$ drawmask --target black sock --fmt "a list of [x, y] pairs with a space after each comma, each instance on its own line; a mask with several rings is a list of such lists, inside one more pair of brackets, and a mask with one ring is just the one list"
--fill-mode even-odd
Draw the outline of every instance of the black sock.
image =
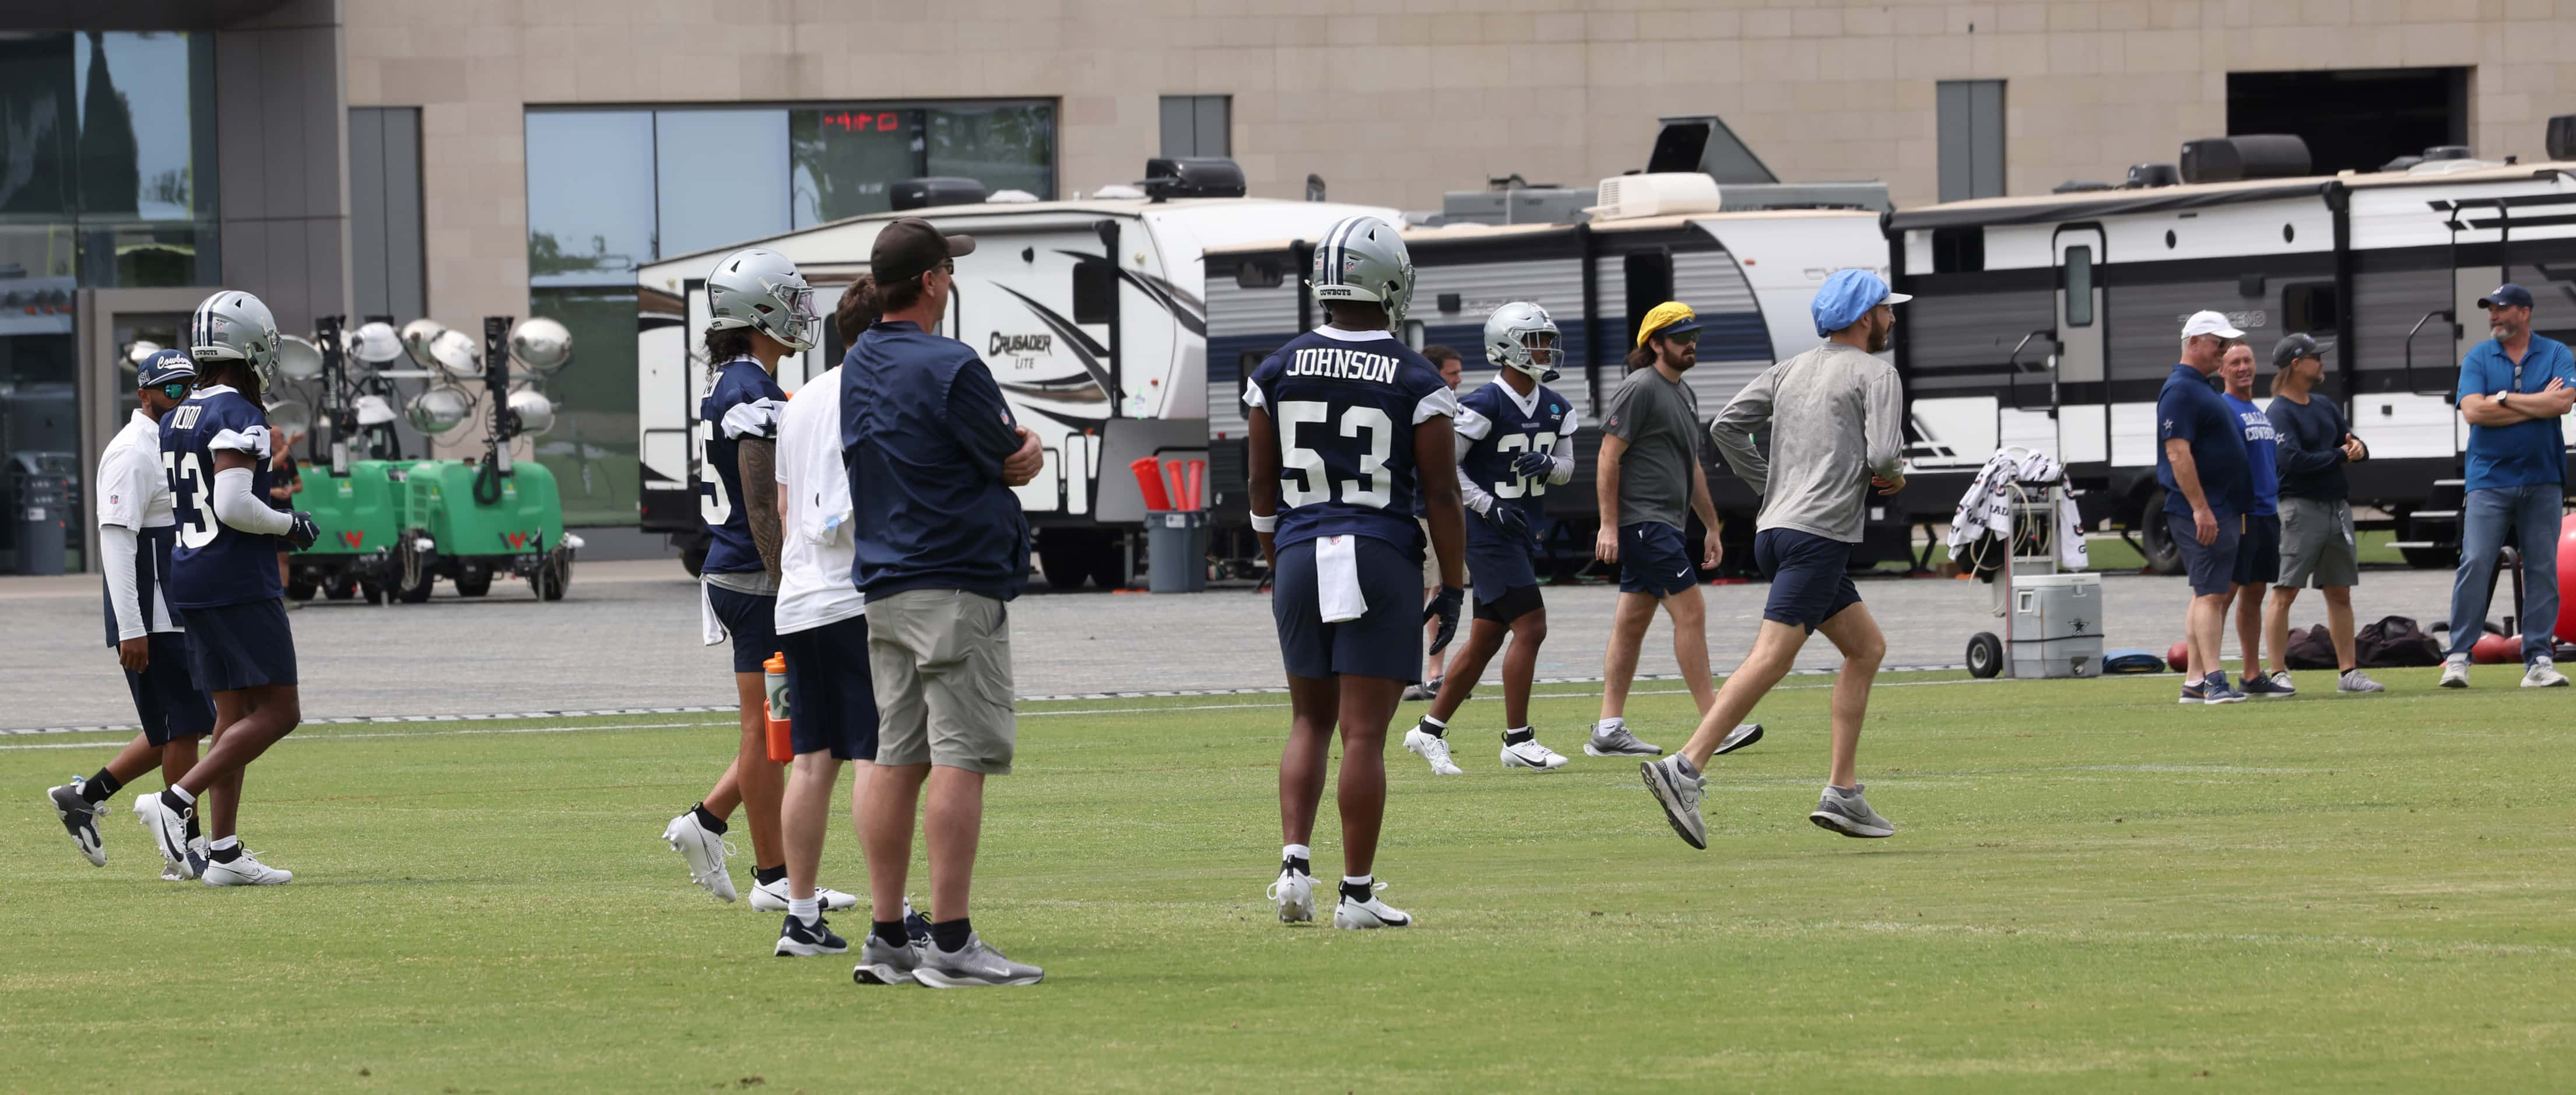
[[184, 825], [184, 836], [191, 844], [201, 837], [201, 831], [197, 815], [192, 810], [186, 817]]
[[1418, 722], [1416, 729], [1436, 738], [1445, 739], [1446, 726], [1425, 719]]
[[103, 767], [94, 775], [84, 782], [80, 792], [83, 799], [92, 804], [104, 802], [118, 791], [124, 784], [109, 771]]
[[1283, 868], [1301, 875], [1312, 876], [1310, 859], [1301, 857], [1285, 857], [1283, 863]]
[[181, 801], [171, 790], [165, 789], [159, 796], [164, 807], [176, 813], [193, 816], [193, 803]]
[[1353, 901], [1365, 903], [1373, 898], [1374, 889], [1372, 883], [1353, 883], [1344, 881], [1339, 884], [1339, 893], [1342, 898]]
[[783, 881], [787, 874], [785, 866], [783, 864], [773, 867], [755, 868], [755, 883], [762, 885], [770, 885]]
[[971, 933], [970, 918], [960, 918], [952, 921], [936, 922], [930, 924], [934, 945], [943, 951], [954, 952], [964, 947]]
[[210, 849], [209, 854], [210, 860], [217, 863], [231, 863], [239, 859], [242, 853], [241, 846], [236, 842], [231, 847]]
[[691, 806], [690, 812], [695, 815], [700, 825], [712, 834], [721, 835], [727, 832], [728, 825], [725, 819], [716, 816], [705, 809], [703, 802]]
[[870, 933], [881, 943], [890, 946], [900, 947], [908, 945], [908, 937], [902, 921], [873, 921]]
[[1506, 745], [1517, 744], [1534, 740], [1534, 729], [1524, 729], [1517, 731], [1507, 731], [1503, 736], [1503, 740]]

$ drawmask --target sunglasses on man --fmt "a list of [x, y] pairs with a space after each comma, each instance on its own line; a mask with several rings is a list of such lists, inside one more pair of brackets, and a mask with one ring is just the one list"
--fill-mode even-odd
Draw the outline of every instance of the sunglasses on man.
[[1694, 345], [1699, 341], [1701, 332], [1691, 331], [1659, 336], [1672, 345], [1687, 346]]
[[167, 398], [175, 400], [184, 400], [190, 393], [192, 385], [188, 382], [172, 382], [158, 385], [158, 390]]

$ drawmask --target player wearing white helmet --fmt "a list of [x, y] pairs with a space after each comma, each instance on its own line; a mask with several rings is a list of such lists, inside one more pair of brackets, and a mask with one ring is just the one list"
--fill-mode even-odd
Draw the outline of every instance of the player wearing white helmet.
[[[1423, 665], [1421, 620], [1436, 616], [1445, 622], [1431, 649], [1438, 652], [1453, 635], [1463, 593], [1463, 517], [1458, 498], [1453, 423], [1459, 413], [1457, 400], [1430, 362], [1395, 338], [1414, 290], [1414, 270], [1396, 229], [1373, 217], [1351, 217], [1334, 226], [1315, 250], [1309, 285], [1327, 315], [1326, 325], [1292, 339], [1255, 368], [1247, 384], [1250, 512], [1274, 581], [1273, 609], [1291, 697], [1292, 721], [1280, 768], [1283, 865], [1269, 892], [1283, 922], [1314, 918], [1309, 842], [1324, 783], [1326, 757], [1337, 725], [1343, 746], [1338, 799], [1344, 838], [1344, 870], [1334, 925], [1351, 929], [1406, 926], [1412, 917], [1376, 899], [1373, 864], [1385, 807], [1384, 738], [1401, 692]], [[1426, 494], [1425, 517], [1440, 567], [1442, 590], [1417, 614], [1421, 535], [1411, 513], [1416, 489]]]

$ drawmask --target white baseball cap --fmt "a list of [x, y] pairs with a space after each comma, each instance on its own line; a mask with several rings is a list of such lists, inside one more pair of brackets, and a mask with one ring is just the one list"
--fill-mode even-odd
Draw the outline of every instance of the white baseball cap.
[[2203, 335], [2212, 335], [2232, 339], [2244, 337], [2244, 332], [2232, 326], [2225, 315], [2213, 310], [2204, 310], [2195, 313], [2188, 318], [2182, 330], [2182, 337], [2186, 339]]

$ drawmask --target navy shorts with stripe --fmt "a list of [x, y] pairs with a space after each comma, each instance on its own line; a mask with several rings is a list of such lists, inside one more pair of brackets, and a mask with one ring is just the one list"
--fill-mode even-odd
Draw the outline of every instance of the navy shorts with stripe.
[[1661, 599], [1697, 584], [1697, 563], [1690, 555], [1681, 529], [1650, 520], [1622, 526], [1619, 531], [1619, 588], [1622, 593], [1646, 593]]
[[788, 675], [791, 749], [797, 755], [827, 750], [836, 760], [874, 760], [878, 749], [879, 721], [870, 668], [867, 618], [861, 615], [777, 636], [784, 649]]
[[2280, 551], [2282, 522], [2277, 514], [2248, 514], [2243, 517], [2243, 530], [2236, 550], [2232, 571], [2233, 582], [2238, 585], [2275, 583], [2279, 579], [2281, 567]]
[[1374, 537], [1358, 536], [1355, 549], [1357, 573], [1367, 610], [1359, 619], [1325, 624], [1318, 602], [1317, 540], [1303, 541], [1278, 551], [1272, 604], [1285, 670], [1293, 676], [1322, 679], [1338, 674], [1417, 682], [1423, 658], [1423, 605], [1418, 581], [1419, 561], [1403, 550]]
[[190, 670], [196, 685], [209, 694], [263, 686], [293, 686], [297, 684], [297, 655], [281, 598], [205, 608], [172, 609], [186, 631]]
[[734, 671], [738, 673], [763, 673], [766, 660], [783, 650], [773, 624], [776, 597], [742, 592], [709, 584], [705, 592], [717, 618], [730, 634]]
[[1862, 599], [1846, 568], [1854, 545], [1793, 529], [1777, 528], [1758, 531], [1754, 545], [1757, 568], [1771, 583], [1762, 618], [1803, 628], [1811, 635], [1819, 626]]
[[216, 714], [209, 695], [196, 686], [186, 634], [172, 632], [154, 632], [147, 635], [148, 659], [146, 670], [140, 674], [127, 669], [124, 673], [146, 741], [153, 746], [210, 734]]

